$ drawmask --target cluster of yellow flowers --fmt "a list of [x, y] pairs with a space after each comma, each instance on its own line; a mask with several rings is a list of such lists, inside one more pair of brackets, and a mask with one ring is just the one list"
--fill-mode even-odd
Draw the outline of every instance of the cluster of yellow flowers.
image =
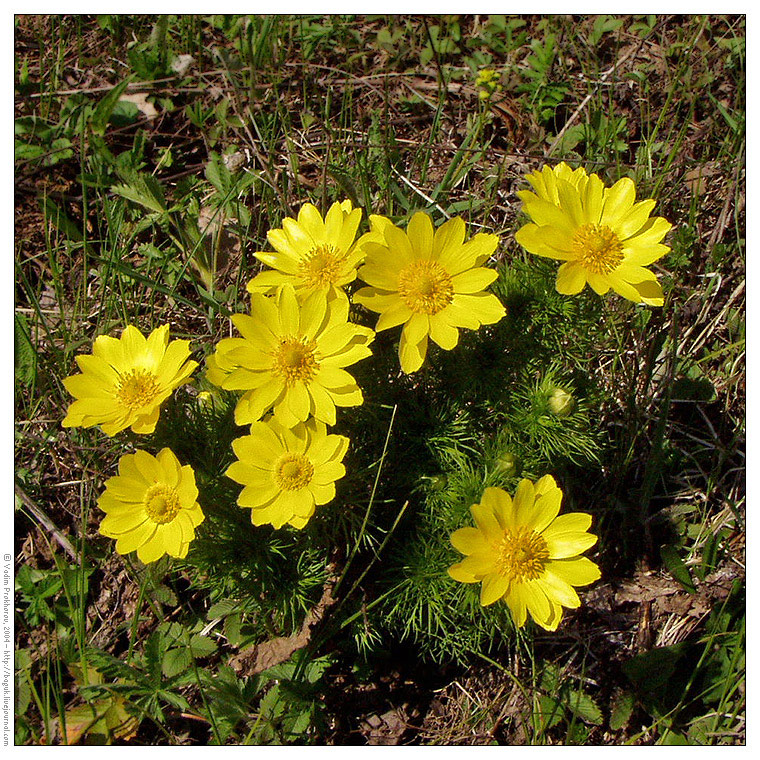
[[[184, 340], [169, 341], [169, 326], [161, 326], [146, 339], [135, 326], [128, 326], [119, 339], [100, 335], [94, 342], [92, 354], [75, 357], [82, 374], [65, 378], [64, 385], [75, 398], [62, 423], [64, 427], [91, 427], [99, 424], [107, 435], [112, 436], [129, 427], [137, 434], [153, 433], [159, 417], [160, 406], [177, 387], [187, 382], [198, 364], [189, 359], [189, 342]], [[184, 557], [204, 516], [198, 503], [194, 472], [190, 466], [181, 466], [173, 452], [166, 447], [155, 457], [143, 450], [122, 456], [118, 464], [119, 475], [106, 481], [106, 489], [99, 499], [99, 507], [107, 514], [100, 526], [101, 534], [117, 539], [116, 548], [122, 555], [136, 550], [142, 562], [152, 562], [167, 553], [175, 557]]]
[[[324, 217], [309, 202], [266, 236], [275, 251], [254, 253], [269, 268], [249, 281], [250, 313], [231, 317], [241, 336], [222, 339], [207, 360], [207, 380], [221, 389], [240, 392], [234, 421], [250, 431], [232, 443], [236, 459], [225, 474], [243, 487], [237, 504], [251, 510], [252, 524], [304, 528], [316, 509], [333, 500], [350, 440], [327, 431], [336, 421], [336, 409], [363, 404], [363, 393], [346, 368], [369, 356], [375, 332], [401, 326], [398, 353], [403, 373], [415, 372], [425, 363], [429, 339], [447, 351], [457, 346], [460, 328], [474, 329], [502, 320], [506, 311], [497, 297], [484, 291], [498, 275], [485, 265], [498, 246], [498, 236], [478, 232], [467, 241], [464, 220], [454, 217], [435, 229], [427, 213], [415, 213], [404, 231], [385, 217], [370, 215], [368, 232], [356, 238], [363, 213], [347, 201], [333, 204]], [[505, 600], [518, 627], [529, 613], [544, 629], [556, 630], [564, 608], [580, 605], [574, 588], [599, 578], [598, 566], [579, 555], [595, 543], [587, 513], [559, 514], [562, 493], [550, 474], [535, 483], [523, 479], [513, 499], [501, 489], [487, 488], [480, 504], [471, 506], [476, 526], [455, 531], [450, 540], [467, 558], [448, 569], [452, 578], [465, 583], [482, 582], [481, 604]], [[670, 250], [660, 242], [671, 226], [662, 218], [649, 219], [655, 201], [635, 202], [635, 187], [627, 178], [607, 189], [596, 175], [561, 164], [528, 176], [535, 191], [519, 193], [531, 222], [518, 231], [515, 239], [531, 253], [563, 260], [556, 280], [559, 293], [577, 294], [587, 282], [600, 295], [611, 288], [629, 300], [661, 306], [663, 293], [654, 275], [644, 267]], [[91, 354], [76, 357], [81, 373], [63, 380], [74, 399], [63, 422], [64, 427], [100, 425], [110, 437], [129, 427], [137, 434], [153, 433], [162, 403], [196, 370], [186, 340], [169, 341], [168, 326], [159, 327], [146, 338], [132, 325], [119, 338], [97, 337]], [[155, 457], [143, 450], [120, 457], [118, 476], [108, 479], [98, 504], [106, 514], [99, 531], [115, 540], [118, 553], [136, 552], [147, 563], [166, 555], [184, 557], [203, 517], [193, 471], [166, 448]], [[358, 278], [366, 284], [352, 295], [353, 302], [379, 314], [374, 330], [349, 321], [349, 295], [344, 288]]]
[[493, 69], [487, 68], [479, 70], [475, 84], [480, 88], [478, 92], [478, 98], [483, 101], [489, 100], [495, 92], [500, 92], [503, 88], [500, 82], [501, 75]]
[[371, 355], [374, 330], [349, 322], [349, 296], [343, 288], [358, 278], [368, 285], [355, 293], [352, 301], [380, 314], [375, 331], [403, 325], [398, 351], [403, 372], [418, 371], [426, 357], [428, 337], [447, 350], [458, 342], [458, 327], [475, 327], [501, 319], [506, 311], [495, 296], [480, 292], [498, 276], [495, 270], [481, 267], [497, 246], [497, 236], [479, 234], [465, 244], [465, 225], [461, 219], [452, 219], [435, 231], [428, 215], [416, 213], [404, 232], [383, 216], [370, 216], [370, 231], [356, 239], [362, 212], [347, 201], [333, 204], [323, 219], [313, 204], [304, 204], [296, 219], [284, 218], [281, 229], [269, 230], [268, 239], [275, 251], [254, 254], [272, 268], [257, 275], [248, 284], [251, 300], [250, 313], [231, 317], [241, 336], [221, 340], [208, 361], [207, 379], [225, 390], [243, 392], [234, 411], [237, 425], [251, 425], [251, 434], [234, 442], [237, 460], [226, 473], [244, 487], [237, 504], [252, 510], [252, 523], [303, 527], [317, 508], [335, 498], [335, 482], [346, 473], [342, 460], [350, 443], [346, 437], [327, 433], [327, 426], [336, 424], [336, 408], [363, 404], [363, 393], [346, 368]]

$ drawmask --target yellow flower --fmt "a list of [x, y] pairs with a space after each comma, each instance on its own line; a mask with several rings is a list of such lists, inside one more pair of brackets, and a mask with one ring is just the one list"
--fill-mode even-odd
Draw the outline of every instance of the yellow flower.
[[547, 168], [528, 177], [536, 192], [519, 191], [524, 210], [533, 222], [525, 225], [515, 235], [516, 240], [531, 253], [564, 261], [558, 270], [556, 286], [558, 292], [568, 295], [579, 293], [587, 284], [601, 296], [611, 288], [628, 300], [655, 306], [663, 305], [663, 293], [655, 275], [645, 268], [671, 249], [660, 242], [672, 226], [662, 217], [649, 218], [656, 202], [652, 199], [636, 202], [635, 184], [628, 178], [622, 178], [609, 189], [596, 174], [587, 175], [584, 169], [572, 171], [564, 163], [553, 169]]
[[83, 374], [66, 377], [63, 382], [67, 390], [77, 399], [70, 406], [62, 425], [66, 427], [91, 427], [99, 424], [107, 435], [112, 436], [130, 426], [133, 432], [140, 434], [153, 433], [159, 416], [160, 406], [177, 387], [187, 382], [197, 365], [196, 361], [189, 361], [189, 341], [176, 340], [169, 343], [169, 325], [154, 329], [147, 339], [133, 326], [127, 326], [119, 339], [107, 336], [98, 336], [94, 342], [92, 355], [77, 355], [76, 361]]
[[245, 486], [238, 497], [238, 505], [251, 509], [251, 520], [254, 525], [270, 524], [279, 529], [285, 522], [299, 529], [303, 528], [313, 514], [316, 506], [330, 502], [335, 497], [335, 482], [345, 474], [345, 468], [341, 461], [347, 450], [349, 439], [343, 436], [326, 433], [326, 426], [321, 422], [312, 419], [289, 430], [272, 418], [251, 424], [250, 435], [233, 440], [233, 448], [238, 458], [227, 470], [227, 476]]
[[501, 91], [502, 87], [499, 82], [500, 74], [492, 69], [484, 68], [478, 73], [475, 84], [481, 88], [478, 93], [479, 99], [486, 100], [490, 98], [494, 92]]
[[358, 406], [363, 403], [363, 396], [354, 379], [344, 368], [370, 355], [369, 345], [375, 336], [372, 329], [348, 323], [348, 300], [344, 298], [327, 298], [324, 291], [314, 292], [299, 305], [293, 286], [284, 285], [273, 299], [254, 293], [251, 298], [251, 315], [236, 314], [231, 319], [243, 337], [222, 339], [217, 346], [216, 358], [209, 364], [208, 378], [213, 382], [219, 381], [222, 389], [246, 391], [236, 406], [235, 420], [240, 426], [258, 421], [271, 407], [279, 422], [290, 428], [312, 416], [331, 425], [336, 421], [336, 407]]
[[384, 243], [368, 242], [365, 246], [367, 253], [366, 263], [359, 271], [359, 277], [371, 287], [360, 289], [354, 296], [355, 301], [380, 314], [375, 330], [380, 331], [403, 324], [399, 352], [402, 370], [407, 373], [419, 370], [426, 355], [429, 337], [445, 350], [454, 349], [459, 339], [458, 327], [476, 329], [482, 325], [496, 323], [505, 315], [505, 309], [496, 296], [481, 292], [498, 277], [496, 270], [482, 267], [498, 245], [498, 236], [491, 234], [478, 233], [465, 243], [465, 222], [460, 218], [452, 218], [435, 231], [427, 213], [419, 212], [412, 217], [405, 232], [390, 223], [382, 227]]
[[485, 607], [503, 598], [509, 607], [516, 626], [520, 627], [525, 623], [528, 611], [539, 625], [548, 630], [556, 630], [563, 614], [563, 607], [578, 608], [580, 601], [573, 587], [587, 585], [599, 579], [600, 573], [597, 565], [579, 554], [595, 544], [598, 537], [587, 532], [592, 517], [585, 513], [570, 513], [559, 516], [562, 493], [552, 476], [546, 475], [534, 484], [525, 478], [519, 484], [513, 500], [502, 488], [486, 488], [480, 504], [472, 505], [471, 511], [477, 527], [465, 527], [451, 534], [451, 541], [455, 548], [468, 556], [448, 569], [451, 578], [464, 583], [482, 582], [480, 601]]
[[106, 489], [97, 502], [99, 506], [106, 513], [99, 530], [102, 535], [116, 539], [116, 550], [121, 554], [127, 554], [135, 550], [143, 563], [153, 562], [165, 554], [180, 558], [186, 557], [190, 542], [195, 538], [195, 528], [205, 519], [197, 500], [198, 493], [193, 470], [189, 465], [182, 466], [169, 448], [163, 448], [156, 457], [139, 449], [133, 454], [123, 455], [119, 461], [119, 475], [108, 479], [105, 484]]
[[356, 235], [362, 214], [361, 209], [353, 209], [350, 199], [339, 203], [333, 203], [323, 220], [315, 206], [309, 203], [303, 205], [298, 214], [298, 219], [284, 218], [281, 229], [270, 230], [266, 236], [276, 252], [254, 252], [255, 257], [274, 268], [259, 274], [249, 282], [247, 288], [250, 293], [271, 294], [280, 286], [286, 283], [293, 285], [300, 300], [316, 291], [326, 291], [328, 295], [333, 295], [356, 278], [356, 269], [364, 255], [362, 245], [368, 236], [363, 236], [355, 242]]

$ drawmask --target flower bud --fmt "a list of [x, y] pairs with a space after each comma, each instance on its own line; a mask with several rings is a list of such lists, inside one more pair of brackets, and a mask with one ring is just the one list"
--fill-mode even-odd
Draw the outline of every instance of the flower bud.
[[559, 387], [555, 387], [548, 399], [548, 405], [551, 412], [558, 417], [564, 417], [568, 416], [574, 411], [576, 403], [574, 398], [570, 392], [563, 388]]
[[520, 474], [522, 468], [522, 464], [520, 460], [516, 455], [509, 451], [505, 451], [499, 455], [496, 461], [496, 466], [499, 472], [509, 477], [516, 476]]

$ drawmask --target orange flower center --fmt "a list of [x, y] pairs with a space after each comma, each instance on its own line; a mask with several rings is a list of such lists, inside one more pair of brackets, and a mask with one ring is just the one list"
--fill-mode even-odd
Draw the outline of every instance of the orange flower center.
[[283, 455], [275, 467], [275, 480], [278, 486], [284, 490], [290, 491], [299, 489], [307, 486], [311, 481], [314, 474], [314, 467], [308, 458], [302, 454], [288, 452]]
[[608, 274], [617, 268], [623, 260], [622, 244], [616, 233], [607, 225], [587, 224], [578, 228], [573, 236], [572, 246], [576, 259], [587, 270], [595, 274]]
[[408, 308], [414, 312], [430, 315], [440, 312], [452, 302], [454, 294], [454, 288], [452, 278], [440, 264], [434, 261], [426, 260], [416, 260], [400, 271], [398, 283], [398, 291], [401, 298]]
[[540, 576], [549, 557], [548, 547], [543, 537], [531, 529], [524, 527], [519, 527], [512, 531], [506, 531], [502, 540], [496, 548], [498, 565], [502, 573], [514, 581], [532, 580]]
[[305, 259], [299, 263], [299, 275], [307, 289], [318, 289], [336, 284], [342, 275], [346, 257], [338, 248], [330, 244], [320, 244], [311, 250]]
[[146, 512], [149, 518], [156, 524], [165, 524], [174, 520], [180, 510], [181, 506], [179, 497], [175, 489], [163, 484], [154, 484], [148, 488], [144, 501]]
[[319, 368], [319, 364], [315, 358], [316, 344], [302, 337], [288, 337], [281, 339], [280, 345], [274, 354], [274, 364], [273, 371], [284, 379], [287, 386], [291, 386], [298, 381], [306, 383], [311, 381]]
[[133, 369], [121, 376], [116, 388], [116, 395], [123, 405], [133, 410], [143, 407], [153, 401], [159, 393], [159, 387], [156, 376], [153, 372], [142, 369]]

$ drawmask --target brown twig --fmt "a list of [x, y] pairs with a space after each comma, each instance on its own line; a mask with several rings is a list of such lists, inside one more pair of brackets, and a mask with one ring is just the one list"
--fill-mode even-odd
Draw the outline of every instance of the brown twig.
[[47, 530], [74, 562], [78, 564], [80, 561], [77, 552], [67, 538], [62, 534], [51, 520], [47, 516], [41, 508], [37, 506], [18, 484], [14, 484], [14, 490], [16, 495], [37, 521], [41, 525]]

